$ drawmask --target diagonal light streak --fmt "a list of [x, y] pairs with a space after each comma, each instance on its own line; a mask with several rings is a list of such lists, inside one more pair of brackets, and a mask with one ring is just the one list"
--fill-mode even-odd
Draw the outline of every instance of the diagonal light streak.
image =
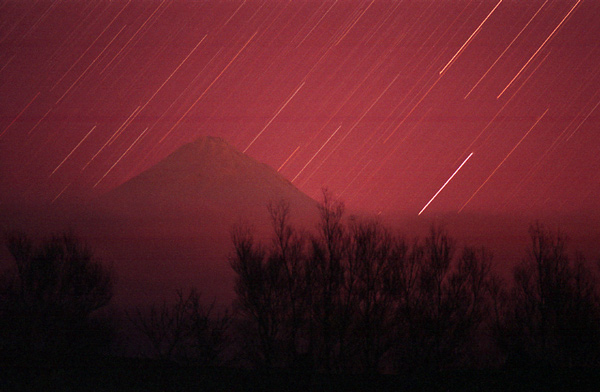
[[94, 130], [97, 126], [95, 124], [92, 128], [83, 138], [72, 150], [62, 161], [52, 172], [49, 176], [50, 177], [54, 174], [77, 149], [86, 139]]
[[470, 154], [456, 170], [450, 177], [442, 186], [436, 193], [422, 209], [418, 214], [419, 216], [429, 205], [453, 178], [463, 166], [470, 158], [473, 154], [473, 152], [470, 153]]
[[457, 52], [450, 60], [442, 69], [443, 70], [439, 71], [439, 75], [442, 75], [449, 66], [453, 63], [456, 58], [464, 49], [470, 42], [474, 37], [480, 30], [483, 25], [496, 9], [500, 4], [503, 0], [500, 0], [492, 10], [481, 23], [478, 27], [461, 47]]
[[274, 120], [281, 112], [294, 97], [303, 86], [304, 86], [305, 82], [302, 82], [301, 84], [288, 99], [280, 108], [277, 112], [263, 128], [254, 138], [249, 144], [243, 151], [245, 153], [269, 126]]
[[582, 0], [578, 0], [576, 4], [575, 4], [551, 33], [540, 46], [536, 51], [519, 71], [497, 97], [498, 100], [504, 93], [512, 84], [535, 57], [538, 53], [546, 44], [553, 36], [556, 32], [566, 20], [579, 4]]
[[292, 180], [292, 182], [296, 180], [305, 169], [313, 160], [331, 139], [339, 130], [341, 128], [341, 124], [318, 150], [304, 166]]
[[481, 185], [478, 188], [459, 210], [459, 214], [465, 207], [483, 187], [509, 157], [516, 149], [526, 137], [535, 127], [538, 124], [548, 111], [548, 108], [537, 120], [527, 132], [519, 141], [513, 148], [497, 166]]
[[114, 163], [105, 173], [94, 185], [93, 187], [95, 188], [113, 169], [123, 158], [131, 149], [146, 132], [149, 128], [147, 126], [145, 129], [133, 142], [125, 151]]
[[159, 141], [158, 144], [162, 143], [166, 138], [180, 123], [187, 115], [205, 95], [211, 88], [227, 70], [231, 65], [254, 38], [258, 32], [257, 30], [236, 54], [229, 62], [213, 80], [205, 89], [200, 95], [189, 107], [183, 114], [179, 119], [166, 133]]
[[471, 89], [464, 98], [465, 100], [488, 74], [491, 70], [498, 62], [502, 57], [512, 46], [516, 40], [520, 37], [523, 32], [532, 22], [538, 14], [544, 7], [549, 0], [546, 0], [542, 5], [530, 19], [514, 38], [510, 43], [504, 50], [497, 58], [494, 62]]

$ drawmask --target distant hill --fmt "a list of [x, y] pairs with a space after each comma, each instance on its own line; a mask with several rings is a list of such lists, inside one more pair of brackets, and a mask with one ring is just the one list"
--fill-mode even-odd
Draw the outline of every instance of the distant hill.
[[204, 213], [212, 211], [226, 217], [264, 214], [267, 203], [281, 199], [287, 200], [298, 214], [312, 213], [316, 203], [273, 169], [236, 150], [221, 138], [211, 137], [205, 137], [183, 146], [152, 167], [129, 180], [101, 197], [99, 205], [114, 213], [129, 215], [155, 216]]
[[283, 199], [289, 202], [295, 223], [314, 222], [317, 212], [316, 203], [273, 169], [238, 151], [220, 138], [204, 137], [180, 148], [152, 167], [100, 197], [90, 209], [95, 216], [94, 240], [102, 249], [103, 257], [113, 262], [120, 278], [117, 299], [126, 302], [138, 302], [148, 298], [156, 298], [171, 294], [177, 288], [197, 287], [209, 297], [223, 296], [231, 299], [233, 283], [231, 271], [226, 257], [231, 250], [230, 229], [236, 222], [247, 221], [255, 227], [257, 235], [262, 236], [269, 232], [269, 218], [266, 206], [269, 202]]

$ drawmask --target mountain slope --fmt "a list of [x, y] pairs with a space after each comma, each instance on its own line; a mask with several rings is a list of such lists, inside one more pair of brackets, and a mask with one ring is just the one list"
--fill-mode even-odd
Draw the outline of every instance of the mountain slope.
[[177, 288], [197, 287], [208, 299], [217, 298], [225, 303], [231, 300], [233, 292], [233, 275], [226, 257], [233, 251], [229, 231], [240, 220], [247, 221], [256, 228], [255, 232], [263, 241], [270, 232], [270, 222], [266, 205], [284, 199], [290, 204], [293, 221], [302, 226], [312, 225], [317, 214], [316, 202], [301, 192], [273, 169], [241, 153], [219, 138], [206, 137], [183, 146], [152, 167], [99, 198], [91, 209], [97, 214], [91, 236], [103, 259], [113, 262], [119, 279], [116, 296], [117, 301], [130, 304], [159, 301], [172, 295]]
[[283, 199], [287, 200], [300, 213], [305, 213], [314, 208], [315, 202], [296, 188], [288, 181], [271, 168], [236, 150], [220, 138], [205, 137], [183, 146], [152, 167], [103, 196], [101, 204], [128, 214], [138, 213], [152, 215], [202, 212], [208, 210], [217, 211], [221, 214], [225, 211], [239, 215], [254, 214], [259, 210], [263, 213], [268, 202]]

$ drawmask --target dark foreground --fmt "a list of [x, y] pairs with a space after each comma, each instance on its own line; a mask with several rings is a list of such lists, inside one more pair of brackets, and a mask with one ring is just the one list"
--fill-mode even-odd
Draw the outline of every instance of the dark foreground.
[[406, 391], [510, 391], [552, 390], [595, 391], [600, 387], [600, 368], [575, 368], [512, 370], [505, 369], [445, 371], [437, 374], [383, 375], [331, 375], [274, 371], [262, 371], [225, 368], [205, 368], [161, 363], [157, 361], [122, 358], [112, 358], [95, 365], [55, 366], [43, 365], [17, 366], [3, 365], [0, 390], [5, 391], [204, 391]]

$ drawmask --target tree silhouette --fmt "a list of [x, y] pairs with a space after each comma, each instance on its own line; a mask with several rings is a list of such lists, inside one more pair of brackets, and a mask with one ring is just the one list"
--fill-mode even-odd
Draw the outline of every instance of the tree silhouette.
[[379, 221], [358, 221], [354, 220], [350, 228], [348, 260], [349, 277], [345, 285], [354, 307], [352, 315], [354, 319], [353, 334], [353, 344], [356, 348], [358, 360], [358, 366], [361, 371], [372, 373], [380, 369], [382, 360], [392, 345], [392, 336], [389, 332], [393, 328], [392, 319], [394, 298], [385, 286], [385, 276], [390, 273], [391, 263], [394, 257], [395, 245], [395, 239], [385, 227]]
[[459, 257], [455, 257], [456, 241], [450, 237], [444, 229], [438, 226], [432, 226], [423, 244], [416, 241], [410, 246], [401, 240], [397, 243], [385, 284], [394, 297], [395, 318], [397, 340], [395, 349], [397, 366], [427, 370], [464, 365], [474, 353], [470, 352], [486, 318], [485, 310], [489, 300], [488, 289], [491, 279], [491, 256], [483, 248], [479, 249], [465, 247]]
[[426, 361], [430, 362], [433, 366], [438, 367], [442, 364], [445, 346], [444, 337], [450, 327], [450, 313], [453, 309], [450, 296], [450, 283], [449, 279], [451, 263], [455, 252], [455, 241], [440, 227], [431, 226], [430, 235], [425, 238], [424, 259], [420, 279], [421, 291], [421, 315], [422, 331], [426, 333], [423, 337], [423, 350], [426, 355]]
[[245, 341], [251, 343], [246, 352], [255, 351], [255, 363], [265, 366], [293, 366], [303, 359], [312, 365], [312, 370], [327, 372], [358, 371], [372, 373], [383, 370], [393, 358], [397, 366], [425, 369], [437, 369], [475, 361], [473, 345], [482, 333], [489, 298], [491, 279], [491, 256], [484, 249], [466, 248], [455, 258], [456, 242], [441, 227], [433, 226], [423, 242], [416, 241], [410, 246], [378, 221], [358, 218], [344, 219], [344, 205], [324, 190], [315, 232], [306, 241], [290, 223], [290, 207], [285, 202], [271, 203], [268, 208], [274, 230], [270, 246], [257, 244], [251, 230], [246, 226], [235, 226], [232, 237], [235, 251], [230, 262], [236, 275], [237, 306], [247, 327]]
[[345, 211], [344, 205], [341, 201], [334, 199], [330, 192], [323, 189], [323, 200], [319, 205], [319, 219], [316, 232], [311, 239], [305, 278], [307, 285], [310, 289], [307, 297], [309, 309], [309, 352], [321, 369], [329, 372], [341, 370], [347, 359], [348, 349], [347, 345], [350, 331], [352, 306], [351, 299], [351, 287], [353, 282], [348, 279], [347, 269], [344, 263], [347, 249], [347, 231], [342, 219]]
[[595, 272], [580, 254], [573, 261], [566, 256], [564, 236], [537, 224], [530, 228], [532, 244], [527, 256], [514, 270], [512, 287], [492, 271], [492, 255], [483, 247], [458, 247], [456, 242], [443, 227], [432, 225], [424, 239], [407, 242], [378, 221], [344, 216], [344, 205], [324, 190], [315, 232], [304, 237], [290, 222], [290, 207], [286, 202], [271, 203], [268, 208], [273, 228], [272, 241], [265, 246], [257, 243], [249, 226], [237, 226], [233, 232], [234, 254], [230, 261], [236, 275], [237, 305], [246, 328], [247, 352], [255, 352], [254, 363], [264, 366], [293, 367], [304, 361], [309, 370], [328, 373], [345, 372], [377, 372], [390, 369], [429, 372], [460, 368], [507, 364], [533, 365], [577, 365], [598, 363], [600, 350], [600, 303]]
[[245, 343], [250, 343], [256, 340], [258, 345], [251, 344], [246, 347], [247, 352], [251, 356], [250, 360], [267, 368], [272, 367], [276, 361], [276, 352], [277, 344], [282, 328], [283, 300], [279, 293], [279, 289], [282, 284], [282, 265], [277, 259], [268, 257], [263, 247], [255, 242], [252, 230], [249, 226], [239, 225], [232, 230], [232, 241], [234, 245], [235, 252], [230, 258], [230, 265], [236, 274], [235, 289], [237, 296], [236, 307], [248, 322], [244, 338]]
[[92, 313], [108, 304], [112, 296], [112, 282], [110, 270], [94, 259], [91, 249], [73, 235], [68, 233], [53, 236], [38, 246], [24, 234], [13, 233], [7, 236], [6, 244], [15, 264], [5, 272], [0, 302], [2, 353], [7, 357], [24, 360], [35, 359], [64, 359], [88, 355], [93, 351], [108, 343], [111, 334], [107, 325], [91, 317]]
[[230, 319], [227, 313], [221, 316], [214, 315], [214, 303], [209, 306], [202, 305], [200, 293], [193, 289], [187, 294], [178, 289], [176, 299], [173, 304], [164, 303], [160, 306], [153, 304], [147, 311], [139, 308], [129, 317], [135, 328], [143, 334], [150, 344], [152, 351], [151, 357], [164, 362], [169, 361], [190, 362], [204, 366], [221, 364], [222, 359], [221, 355], [228, 342], [227, 335]]
[[573, 262], [566, 253], [566, 238], [560, 231], [554, 232], [538, 222], [530, 227], [531, 247], [526, 257], [514, 269], [514, 286], [507, 298], [509, 302], [499, 326], [499, 343], [507, 350], [510, 363], [521, 365], [569, 365], [597, 363], [598, 357], [600, 330], [599, 306], [596, 274], [579, 254]]
[[302, 333], [306, 320], [306, 297], [308, 288], [304, 277], [306, 270], [305, 239], [291, 224], [290, 206], [288, 202], [281, 200], [277, 202], [270, 202], [267, 207], [271, 220], [273, 230], [272, 241], [268, 257], [270, 264], [277, 265], [273, 269], [279, 271], [281, 275], [277, 280], [278, 284], [276, 288], [281, 303], [281, 320], [282, 326], [280, 338], [285, 346], [284, 362], [295, 367], [300, 366], [301, 359], [306, 350]]

